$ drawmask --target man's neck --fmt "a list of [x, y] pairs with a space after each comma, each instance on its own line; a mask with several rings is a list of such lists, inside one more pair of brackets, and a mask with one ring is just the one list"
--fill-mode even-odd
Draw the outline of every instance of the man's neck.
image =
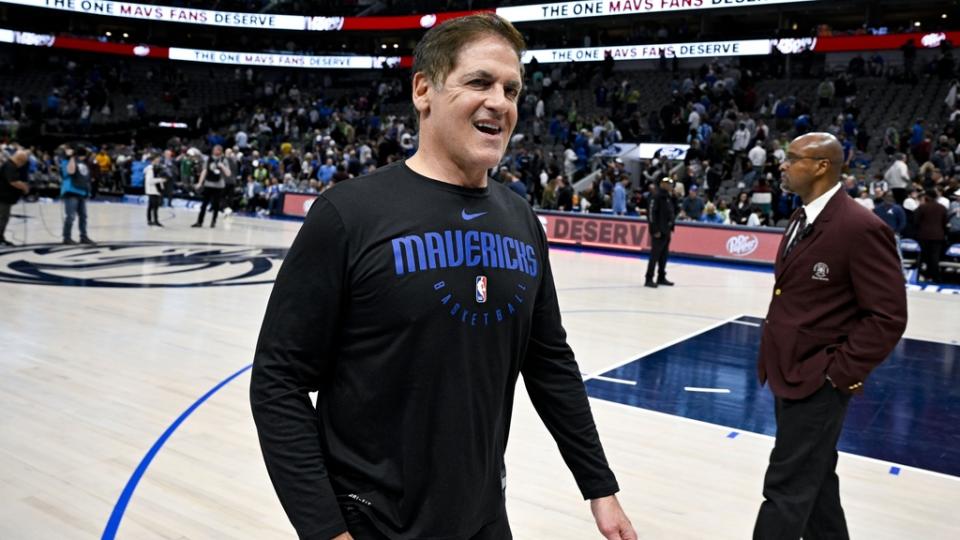
[[421, 147], [416, 153], [405, 162], [408, 167], [419, 174], [435, 180], [467, 188], [487, 188], [487, 170], [483, 169], [476, 171], [466, 171], [450, 160], [437, 158]]
[[800, 196], [804, 206], [808, 205], [819, 198], [821, 196], [830, 191], [837, 183], [830, 183], [828, 184], [814, 186], [814, 188], [810, 193], [805, 196]]

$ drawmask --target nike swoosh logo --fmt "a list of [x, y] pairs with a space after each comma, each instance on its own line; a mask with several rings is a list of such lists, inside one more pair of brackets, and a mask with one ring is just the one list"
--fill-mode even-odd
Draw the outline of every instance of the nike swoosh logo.
[[461, 217], [466, 221], [470, 221], [480, 217], [487, 214], [489, 212], [483, 212], [472, 214], [467, 214], [466, 210], [462, 210]]

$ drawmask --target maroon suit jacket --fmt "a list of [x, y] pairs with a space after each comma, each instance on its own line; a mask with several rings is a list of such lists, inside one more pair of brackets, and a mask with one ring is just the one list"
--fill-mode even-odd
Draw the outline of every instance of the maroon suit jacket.
[[758, 362], [758, 374], [762, 384], [768, 381], [772, 392], [780, 398], [799, 399], [809, 396], [823, 385], [827, 375], [842, 392], [859, 393], [868, 374], [888, 356], [904, 332], [907, 316], [905, 285], [893, 231], [871, 212], [855, 203], [842, 188], [829, 201], [814, 223], [812, 231], [793, 248], [787, 258], [782, 257], [787, 238], [782, 238], [775, 266], [775, 285], [767, 316], [764, 322]]

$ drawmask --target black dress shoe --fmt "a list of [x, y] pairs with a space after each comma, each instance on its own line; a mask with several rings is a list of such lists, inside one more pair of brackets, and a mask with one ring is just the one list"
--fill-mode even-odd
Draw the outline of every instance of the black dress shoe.
[[80, 244], [94, 245], [95, 243], [93, 240], [88, 237], [84, 237], [80, 239]]
[[69, 238], [65, 238], [62, 243], [65, 245], [75, 245], [78, 243]]
[[202, 223], [196, 223], [190, 226], [193, 228], [198, 228], [202, 227]]
[[658, 279], [657, 284], [663, 286], [674, 286], [674, 283], [670, 281], [665, 278], [662, 278]]
[[644, 284], [644, 287], [654, 288], [658, 287], [657, 283], [651, 280], [646, 280]]

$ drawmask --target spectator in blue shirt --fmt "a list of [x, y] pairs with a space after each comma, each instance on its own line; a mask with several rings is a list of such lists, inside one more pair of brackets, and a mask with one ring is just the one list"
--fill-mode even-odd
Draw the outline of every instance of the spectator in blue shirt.
[[320, 167], [318, 175], [320, 180], [322, 184], [327, 185], [330, 181], [336, 171], [336, 167], [333, 162], [333, 158], [327, 158], [326, 163]]
[[919, 145], [924, 139], [923, 119], [917, 119], [914, 124], [912, 128], [911, 137], [909, 142], [912, 147]]
[[902, 207], [896, 204], [892, 192], [888, 191], [884, 194], [881, 204], [875, 207], [874, 213], [889, 226], [898, 237], [906, 226], [907, 222], [905, 213]]
[[623, 177], [614, 187], [612, 201], [612, 210], [615, 215], [626, 215], [627, 186], [630, 182], [629, 177]]
[[890, 227], [895, 234], [898, 252], [900, 254], [900, 242], [901, 234], [907, 224], [907, 218], [904, 210], [900, 205], [896, 204], [892, 191], [888, 191], [883, 194], [882, 202], [874, 208], [874, 213]]

